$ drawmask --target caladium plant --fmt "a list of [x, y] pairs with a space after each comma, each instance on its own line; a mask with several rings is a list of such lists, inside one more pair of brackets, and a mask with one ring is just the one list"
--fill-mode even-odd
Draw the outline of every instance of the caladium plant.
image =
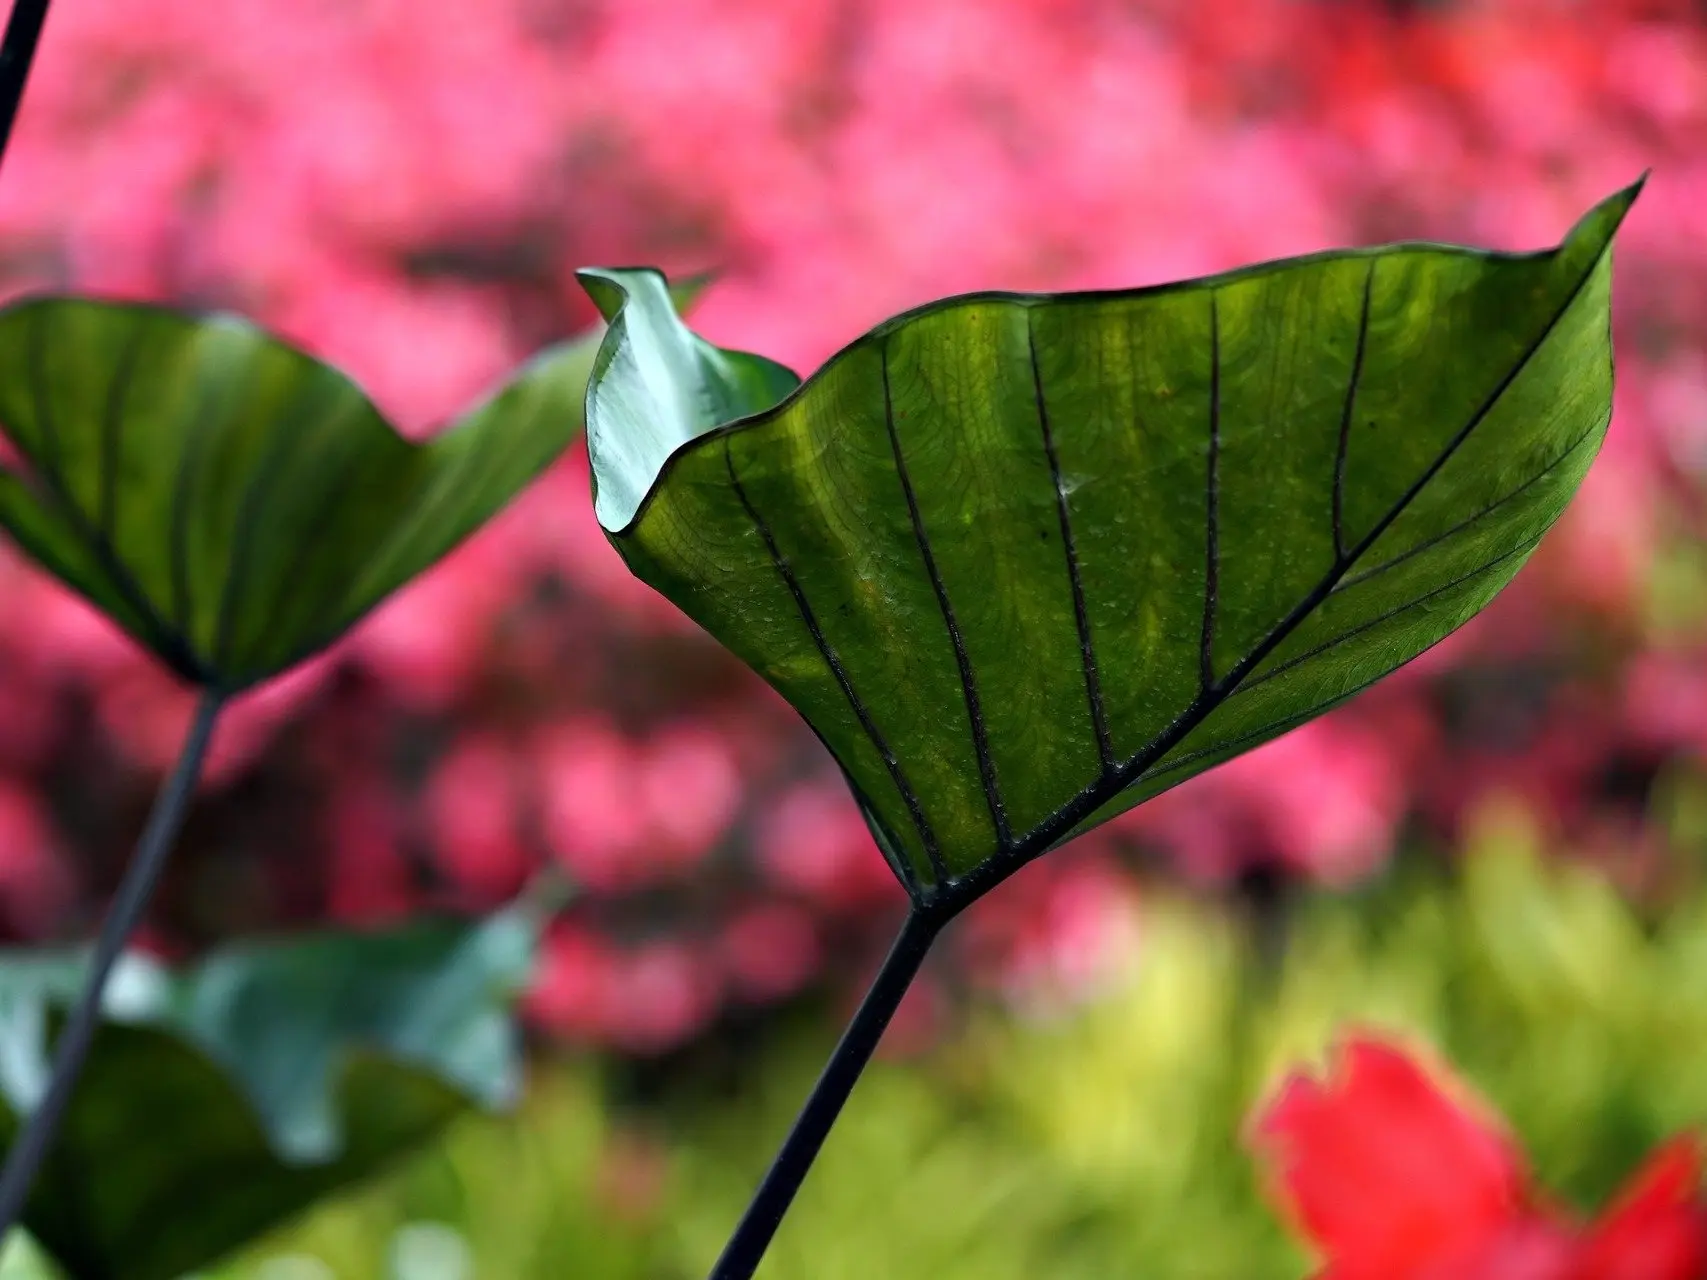
[[63, 1060], [0, 1174], [0, 1233], [15, 1220], [94, 1033], [102, 989], [160, 874], [195, 786], [221, 708], [231, 698], [335, 641], [374, 605], [445, 555], [559, 455], [580, 430], [580, 401], [591, 345], [585, 338], [545, 352], [451, 428], [422, 445], [404, 439], [344, 375], [233, 316], [196, 317], [161, 308], [70, 298], [33, 298], [0, 309], [0, 416], [20, 460], [0, 471], [0, 526], [44, 568], [78, 591], [203, 694], [178, 766], [161, 793], [92, 956], [84, 999], [71, 1014], [57, 1049]]
[[[0, 1174], [0, 1236], [23, 1209], [100, 1023], [103, 989], [165, 863], [224, 701], [313, 654], [477, 527], [564, 448], [579, 428], [582, 382], [598, 519], [629, 565], [748, 662], [802, 713], [836, 758], [912, 908], [898, 940], [712, 1275], [749, 1278], [935, 937], [961, 910], [1028, 862], [1169, 787], [1324, 712], [1448, 635], [1510, 580], [1576, 490], [1611, 419], [1610, 248], [1640, 184], [1592, 209], [1557, 249], [1524, 255], [1419, 243], [1321, 254], [1158, 288], [1048, 296], [985, 294], [943, 300], [877, 326], [804, 382], [774, 361], [711, 346], [683, 326], [664, 277], [649, 270], [586, 270], [580, 276], [609, 323], [603, 340], [554, 347], [447, 433], [423, 445], [404, 441], [345, 377], [238, 319], [73, 298], [31, 299], [0, 309], [0, 412], [17, 458], [0, 472], [0, 523], [27, 553], [106, 613], [205, 697], [91, 957], [40, 1089]], [[0, 52], [0, 145], [8, 135], [47, 4], [15, 5]]]
[[[0, 307], [0, 416], [15, 457], [0, 469], [0, 526], [41, 566], [81, 594], [203, 695], [178, 763], [158, 799], [90, 957], [82, 989], [56, 1042], [54, 1067], [0, 1170], [0, 1240], [18, 1218], [60, 1125], [100, 1021], [102, 993], [152, 894], [182, 820], [225, 701], [334, 642], [376, 604], [447, 554], [561, 453], [580, 430], [581, 396], [596, 337], [570, 341], [544, 352], [453, 426], [423, 445], [404, 439], [346, 376], [233, 315], [196, 316], [164, 308], [69, 297], [41, 297]], [[0, 48], [0, 151], [9, 137], [47, 12], [47, 0], [14, 4]]]
[[943, 924], [1021, 866], [1137, 803], [1326, 711], [1436, 643], [1483, 607], [1514, 575], [1575, 492], [1610, 424], [1613, 367], [1609, 319], [1612, 241], [1641, 184], [1593, 208], [1556, 249], [1522, 255], [1417, 243], [1312, 255], [1159, 288], [1048, 296], [984, 294], [942, 300], [888, 321], [843, 349], [806, 382], [764, 357], [713, 347], [680, 322], [657, 271], [589, 269], [579, 276], [609, 323], [588, 390], [586, 418], [597, 518], [628, 566], [749, 663], [801, 713], [837, 759], [912, 907], [894, 948], [713, 1275], [719, 1280], [749, 1277], [884, 1028]]

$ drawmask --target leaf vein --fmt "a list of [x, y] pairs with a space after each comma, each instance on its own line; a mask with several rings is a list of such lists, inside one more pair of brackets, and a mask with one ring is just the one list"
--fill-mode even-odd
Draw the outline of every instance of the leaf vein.
[[84, 540], [115, 589], [149, 634], [149, 641], [171, 667], [192, 681], [200, 680], [200, 664], [155, 608], [128, 565], [122, 560], [111, 540], [93, 524], [71, 494], [62, 473], [57, 424], [47, 388], [43, 346], [46, 340], [46, 311], [32, 312], [27, 332], [30, 395], [44, 448], [37, 474], [76, 535]]
[[1047, 406], [1033, 324], [1033, 311], [1026, 309], [1027, 339], [1037, 412], [1046, 456], [1054, 489], [1063, 547], [1070, 584], [1087, 699], [1101, 762], [1105, 771], [1116, 767], [1117, 761], [1093, 643], [1079, 557], [1072, 525], [1068, 492], [1063, 480], [1052, 425]]
[[1331, 523], [1335, 556], [1342, 559], [1346, 553], [1344, 526], [1344, 484], [1351, 429], [1355, 411], [1355, 401], [1364, 363], [1370, 316], [1373, 281], [1377, 259], [1371, 258], [1365, 274], [1359, 322], [1351, 371], [1340, 424], [1334, 464]]
[[[278, 428], [279, 418], [291, 424], [303, 416], [298, 411], [305, 402], [310, 404], [328, 397], [328, 386], [314, 379], [306, 388], [299, 384], [289, 403], [289, 412], [274, 417], [272, 442], [258, 462], [241, 498], [218, 609], [212, 659], [216, 672], [226, 664], [233, 639], [237, 608], [247, 588], [247, 573], [265, 508], [269, 507], [288, 454], [305, 443], [305, 436], [290, 427]], [[324, 421], [310, 426], [326, 429]]]
[[1381, 563], [1342, 579], [1329, 594], [1338, 594], [1389, 571], [1469, 528], [1519, 498], [1531, 488], [1552, 474], [1586, 444], [1594, 440], [1603, 422], [1597, 422], [1557, 456], [1515, 488], [1444, 530]]
[[102, 418], [98, 478], [98, 509], [95, 527], [104, 540], [110, 541], [116, 537], [119, 455], [125, 421], [125, 409], [146, 330], [138, 325], [126, 341], [109, 385]]
[[853, 684], [840, 655], [827, 638], [788, 560], [781, 552], [770, 525], [757, 510], [737, 472], [727, 435], [724, 439], [726, 469], [736, 497], [766, 547], [771, 563], [791, 596], [808, 633], [872, 745], [876, 748], [914, 823], [937, 883], [945, 884], [950, 877], [933, 830], [900, 763]]
[[1209, 291], [1210, 317], [1210, 393], [1206, 490], [1206, 546], [1204, 599], [1200, 641], [1200, 686], [1205, 692], [1214, 685], [1213, 654], [1218, 598], [1220, 558], [1219, 537], [1219, 471], [1221, 392], [1221, 358], [1218, 301], [1216, 292], [1212, 287]]
[[215, 397], [224, 387], [206, 388], [189, 434], [178, 457], [173, 479], [173, 500], [169, 531], [168, 564], [172, 597], [172, 609], [178, 634], [192, 647], [191, 627], [193, 610], [189, 566], [189, 522], [192, 505], [190, 493], [212, 425]]
[[1381, 672], [1363, 681], [1352, 689], [1328, 702], [1281, 718], [1214, 747], [1201, 749], [1180, 757], [1142, 775], [1144, 781], [1150, 781], [1187, 767], [1198, 760], [1223, 752], [1233, 752], [1249, 743], [1259, 741], [1280, 731], [1301, 725], [1337, 707], [1378, 682], [1389, 673]]
[[1256, 688], [1295, 667], [1337, 647], [1373, 628], [1462, 585], [1514, 557], [1531, 551], [1541, 538], [1537, 535], [1439, 586], [1402, 604], [1397, 605], [1318, 645], [1245, 681], [1241, 687], [1241, 692]]
[[909, 513], [913, 534], [945, 624], [953, 649], [969, 720], [975, 757], [999, 847], [1007, 850], [1013, 843], [1005, 808], [998, 786], [978, 687], [965, 642], [923, 525], [921, 513], [904, 458], [895, 421], [889, 371], [888, 342], [879, 343], [885, 421], [897, 475]]
[[[273, 593], [264, 624], [255, 634], [262, 636], [272, 635], [279, 629], [281, 608], [294, 594], [296, 581], [318, 546], [318, 538], [311, 533], [296, 540], [284, 572], [271, 582]], [[346, 464], [318, 495], [313, 518], [304, 524], [309, 531], [323, 530], [361, 475], [358, 466]], [[292, 664], [323, 646], [325, 632], [311, 632], [312, 638], [289, 652], [286, 658], [267, 665], [281, 668]]]

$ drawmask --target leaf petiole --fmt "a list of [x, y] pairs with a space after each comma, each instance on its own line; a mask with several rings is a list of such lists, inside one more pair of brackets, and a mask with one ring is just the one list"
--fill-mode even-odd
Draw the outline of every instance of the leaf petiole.
[[23, 1212], [31, 1188], [55, 1138], [99, 1024], [105, 986], [113, 968], [138, 925], [171, 851], [198, 781], [224, 695], [209, 689], [201, 698], [177, 764], [160, 793], [97, 940], [82, 991], [57, 1041], [49, 1085], [31, 1112], [0, 1171], [0, 1246]]
[[711, 1274], [708, 1280], [751, 1280], [778, 1227], [808, 1173], [830, 1131], [935, 940], [951, 915], [913, 906], [859, 1008], [836, 1047]]
[[6, 151], [51, 0], [15, 0], [0, 46], [0, 158]]

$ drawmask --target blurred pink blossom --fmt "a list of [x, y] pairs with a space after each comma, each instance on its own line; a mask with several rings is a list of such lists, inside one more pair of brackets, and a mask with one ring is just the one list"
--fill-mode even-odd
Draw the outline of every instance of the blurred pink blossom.
[[[1625, 830], [1641, 818], [1625, 778], [1707, 750], [1707, 648], [1649, 626], [1655, 556], [1699, 535], [1707, 468], [1707, 161], [1707, 24], [1686, 0], [1505, 0], [1426, 6], [1203, 0], [1064, 6], [1049, 0], [639, 0], [614, 6], [429, 0], [307, 5], [277, 0], [110, 0], [55, 9], [0, 185], [0, 292], [67, 288], [241, 310], [347, 370], [413, 438], [438, 429], [534, 349], [593, 323], [573, 268], [633, 260], [718, 273], [692, 316], [707, 337], [810, 368], [898, 309], [962, 289], [1125, 288], [1336, 245], [1425, 236], [1529, 249], [1554, 241], [1586, 205], [1651, 165], [1656, 171], [1619, 242], [1616, 422], [1579, 502], [1491, 611], [1368, 697], [1124, 817], [1062, 871], [1044, 862], [967, 922], [967, 961], [1009, 989], [1086, 979], [1125, 944], [1115, 859], [1134, 844], [1212, 885], [1261, 865], [1337, 885], [1377, 871], [1408, 823], [1444, 838], [1491, 789], [1522, 797], [1556, 834]], [[236, 917], [383, 919], [449, 898], [483, 908], [550, 858], [575, 882], [574, 922], [554, 931], [531, 1007], [544, 1027], [652, 1053], [708, 1025], [723, 999], [784, 999], [888, 927], [900, 893], [821, 749], [770, 692], [622, 565], [592, 517], [585, 451], [575, 449], [504, 515], [305, 670], [239, 700], [217, 741], [208, 799], [301, 816], [301, 825], [227, 816], [216, 837], [269, 858], [269, 900], [232, 908]], [[6, 927], [44, 933], [92, 916], [107, 883], [69, 869], [118, 866], [129, 831], [88, 836], [50, 779], [83, 778], [104, 812], [139, 815], [176, 751], [194, 700], [87, 606], [0, 553], [0, 819], [22, 850], [3, 879]]]

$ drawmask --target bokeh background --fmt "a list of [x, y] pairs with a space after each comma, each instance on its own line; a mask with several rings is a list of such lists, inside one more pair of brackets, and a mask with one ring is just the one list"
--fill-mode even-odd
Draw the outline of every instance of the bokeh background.
[[[426, 433], [535, 349], [593, 324], [574, 267], [639, 262], [716, 276], [692, 317], [705, 336], [809, 370], [868, 326], [905, 307], [955, 291], [1135, 286], [1333, 246], [1425, 237], [1525, 249], [1552, 244], [1594, 200], [1654, 169], [1618, 246], [1615, 304], [1620, 377], [1613, 431], [1580, 497], [1516, 583], [1475, 623], [1354, 704], [1160, 798], [1025, 872], [954, 927], [784, 1233], [766, 1276], [1294, 1276], [1305, 1268], [1240, 1145], [1244, 1115], [1277, 1073], [1349, 1019], [1407, 1028], [1440, 1046], [1510, 1117], [1558, 1194], [1592, 1205], [1662, 1136], [1707, 1120], [1707, 890], [1707, 43], [1707, 6], [1691, 0], [233, 0], [57, 0], [0, 185], [0, 289], [58, 288], [240, 310], [349, 370], [408, 433]], [[703, 1273], [904, 905], [826, 754], [773, 694], [623, 568], [592, 520], [585, 453], [577, 449], [490, 527], [312, 666], [249, 697], [231, 716], [146, 941], [183, 957], [236, 935], [494, 908], [552, 867], [574, 884], [525, 1005], [538, 1064], [519, 1119], [472, 1122], [395, 1174], [294, 1226], [231, 1270], [244, 1278], [685, 1277]], [[188, 720], [191, 697], [83, 606], [6, 552], [0, 559], [0, 931], [31, 943], [89, 934]]]

